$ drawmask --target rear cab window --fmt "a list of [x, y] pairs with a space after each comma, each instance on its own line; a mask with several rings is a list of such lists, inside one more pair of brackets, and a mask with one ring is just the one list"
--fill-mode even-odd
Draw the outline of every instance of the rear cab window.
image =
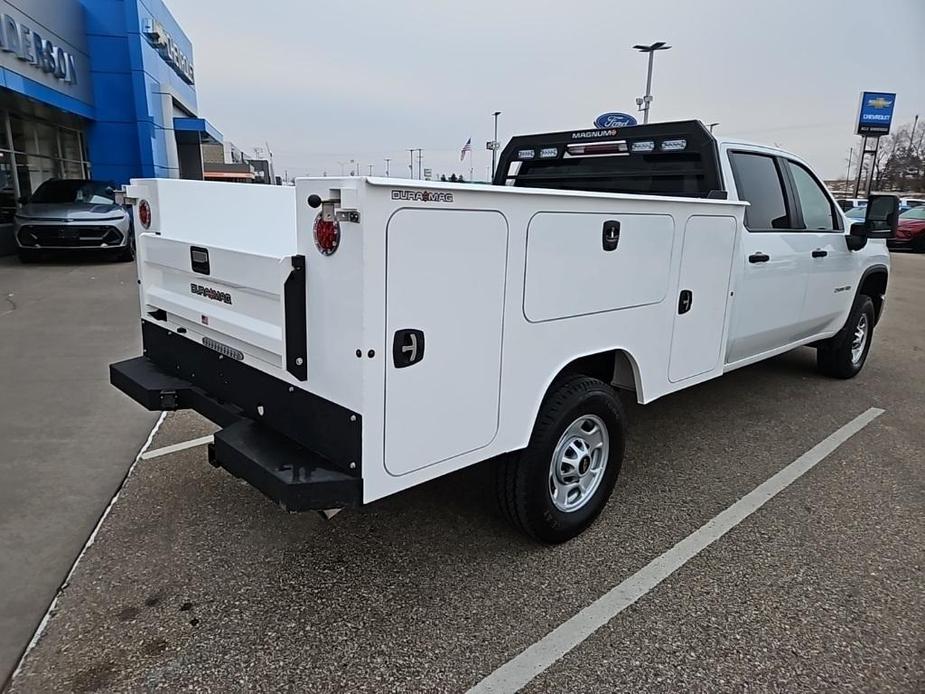
[[745, 212], [745, 226], [751, 231], [790, 230], [793, 226], [784, 189], [784, 179], [777, 160], [774, 156], [750, 152], [732, 151], [729, 155], [739, 199], [750, 203]]

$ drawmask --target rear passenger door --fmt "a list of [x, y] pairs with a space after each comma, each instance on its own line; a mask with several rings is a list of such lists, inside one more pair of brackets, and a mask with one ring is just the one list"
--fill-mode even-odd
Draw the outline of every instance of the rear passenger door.
[[842, 228], [841, 216], [836, 211], [836, 206], [828, 192], [806, 166], [792, 159], [785, 159], [785, 169], [791, 180], [794, 199], [803, 232], [812, 242], [807, 273], [807, 289], [803, 307], [801, 321], [813, 335], [839, 329], [844, 321], [854, 295], [854, 283], [860, 275], [857, 256], [848, 249]]
[[726, 359], [727, 363], [737, 362], [782, 347], [810, 334], [802, 322], [803, 303], [807, 287], [807, 270], [815, 239], [798, 228], [798, 221], [788, 192], [790, 184], [783, 162], [776, 156], [759, 152], [730, 150], [728, 154], [738, 198], [751, 203], [745, 212], [745, 229], [740, 243], [738, 281], [735, 290]]

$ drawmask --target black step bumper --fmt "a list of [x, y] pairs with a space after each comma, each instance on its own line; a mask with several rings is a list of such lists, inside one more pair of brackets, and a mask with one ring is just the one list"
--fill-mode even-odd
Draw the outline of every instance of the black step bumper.
[[[110, 379], [112, 384], [151, 411], [192, 409], [224, 428], [215, 434], [209, 452], [210, 462], [243, 479], [288, 511], [321, 510], [361, 505], [362, 501], [362, 483], [359, 460], [344, 462], [353, 453], [354, 441], [344, 441], [344, 455], [338, 455], [339, 464], [300, 442], [248, 416], [242, 407], [216, 396], [190, 380], [173, 374], [148, 357], [140, 357], [110, 365]], [[207, 349], [176, 335], [183, 348]], [[276, 379], [238, 362], [235, 368], [245, 368], [258, 374], [257, 378]], [[345, 415], [359, 436], [358, 415]], [[323, 445], [325, 450], [332, 450], [336, 443], [326, 439]]]

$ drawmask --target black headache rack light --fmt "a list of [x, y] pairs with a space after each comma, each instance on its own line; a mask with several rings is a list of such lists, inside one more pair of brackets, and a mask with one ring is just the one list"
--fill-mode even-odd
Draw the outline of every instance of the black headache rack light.
[[513, 137], [503, 151], [493, 184], [507, 186], [724, 199], [726, 195], [721, 172], [716, 141], [700, 121], [692, 120], [620, 128], [567, 131]]

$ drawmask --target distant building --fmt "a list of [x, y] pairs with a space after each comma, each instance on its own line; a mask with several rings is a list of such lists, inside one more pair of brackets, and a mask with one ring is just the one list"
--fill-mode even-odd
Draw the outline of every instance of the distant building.
[[205, 163], [203, 175], [204, 180], [246, 183], [253, 183], [257, 182], [255, 173], [249, 164], [245, 163], [223, 163]]
[[245, 153], [232, 142], [206, 144], [202, 145], [202, 180], [267, 184], [274, 184], [272, 167], [271, 162], [267, 160], [247, 157]]
[[0, 255], [13, 249], [12, 219], [20, 203], [50, 178], [95, 178], [121, 185], [136, 177], [203, 178], [200, 145], [222, 141], [222, 134], [201, 116], [198, 106], [193, 45], [162, 0], [3, 0], [0, 30]]

